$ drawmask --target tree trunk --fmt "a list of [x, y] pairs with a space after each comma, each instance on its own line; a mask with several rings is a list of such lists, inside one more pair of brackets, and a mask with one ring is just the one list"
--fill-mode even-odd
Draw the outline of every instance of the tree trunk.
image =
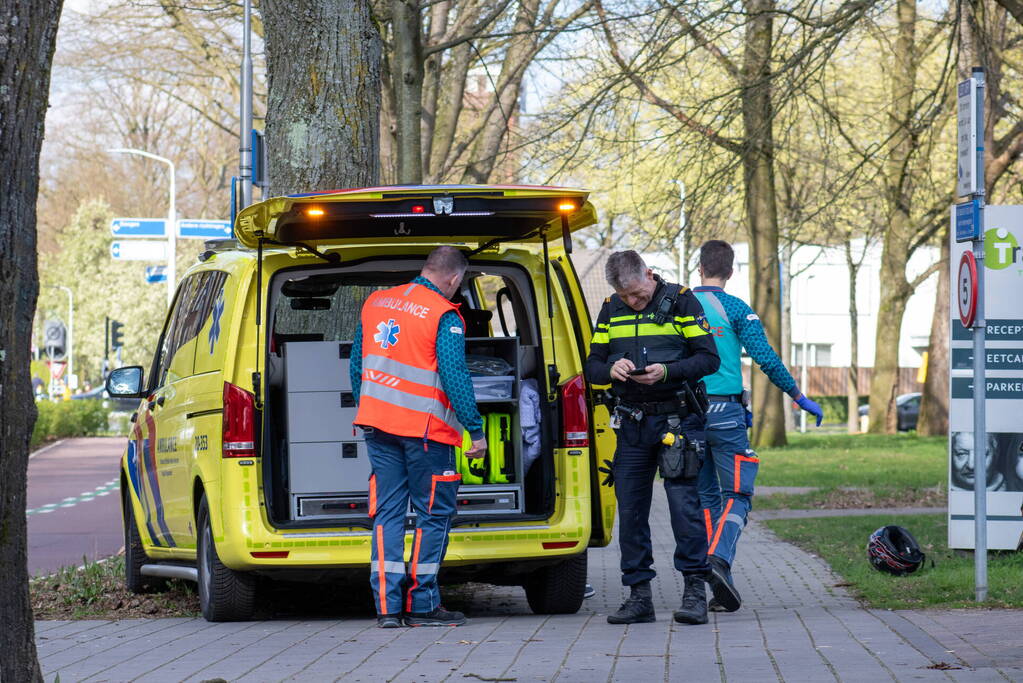
[[849, 434], [858, 433], [859, 429], [858, 405], [859, 401], [858, 370], [858, 327], [857, 278], [860, 265], [852, 257], [852, 240], [851, 235], [844, 245], [849, 277], [849, 292], [848, 307], [850, 319], [850, 360], [847, 378], [847, 430]]
[[496, 97], [499, 105], [489, 112], [480, 140], [474, 151], [472, 163], [465, 169], [461, 182], [472, 183], [487, 183], [497, 163], [501, 145], [509, 133], [511, 117], [516, 108], [523, 78], [537, 38], [534, 32], [538, 16], [539, 0], [519, 0], [511, 39], [503, 60], [501, 72], [498, 78]]
[[29, 375], [33, 318], [38, 291], [36, 251], [36, 206], [39, 177], [39, 157], [48, 102], [50, 72], [62, 0], [0, 0], [0, 26], [4, 27], [0, 47], [0, 170], [0, 194], [4, 207], [0, 214], [0, 597], [0, 681], [42, 681], [34, 638], [34, 628], [28, 587], [26, 501], [28, 451], [36, 413]]
[[938, 273], [938, 283], [928, 348], [927, 369], [921, 400], [917, 429], [920, 435], [946, 435], [948, 430], [949, 390], [949, 340], [950, 326], [949, 293], [950, 279], [949, 265], [950, 251], [950, 230], [947, 226], [942, 232], [941, 259], [943, 266]]
[[[746, 5], [747, 18], [742, 76], [743, 81], [742, 104], [746, 143], [743, 152], [743, 165], [745, 185], [745, 201], [750, 241], [750, 270], [752, 307], [759, 315], [769, 341], [774, 348], [779, 347], [781, 322], [778, 268], [778, 225], [774, 173], [773, 114], [770, 83], [774, 0], [747, 0]], [[753, 372], [752, 377], [753, 410], [754, 416], [753, 445], [759, 448], [785, 445], [786, 441], [781, 395], [773, 389], [770, 381], [763, 373]]]
[[[443, 52], [433, 52], [426, 58], [423, 91], [421, 144], [423, 176], [428, 176], [432, 167], [432, 155], [433, 141], [437, 125], [437, 114], [440, 89]], [[451, 8], [451, 0], [441, 0], [430, 8], [429, 34], [427, 44], [432, 45], [439, 43], [448, 30], [448, 18]]]
[[423, 178], [422, 129], [423, 110], [422, 106], [424, 71], [422, 48], [422, 17], [417, 0], [392, 0], [393, 76], [396, 112], [397, 183], [402, 184], [420, 184]]
[[381, 38], [371, 19], [367, 0], [264, 0], [262, 4], [268, 70], [268, 103], [266, 134], [269, 157], [270, 195], [376, 185], [379, 177], [379, 139]]
[[383, 184], [395, 184], [397, 175], [397, 164], [396, 135], [397, 129], [393, 79], [387, 54], [384, 52], [381, 59], [381, 89], [380, 138], [380, 176], [379, 181]]
[[427, 178], [429, 182], [437, 183], [444, 182], [457, 160], [448, 158], [454, 145], [464, 101], [465, 87], [472, 58], [471, 48], [467, 42], [451, 48], [446, 73], [440, 82], [444, 93], [439, 99], [437, 117], [438, 121], [432, 143], [433, 150], [430, 156], [430, 166], [427, 170]]
[[899, 347], [903, 314], [912, 289], [906, 279], [906, 261], [911, 252], [912, 224], [911, 220], [912, 182], [909, 172], [915, 145], [912, 128], [915, 112], [913, 98], [917, 66], [915, 40], [916, 0], [897, 0], [896, 8], [898, 28], [891, 67], [891, 98], [889, 116], [889, 133], [892, 141], [885, 164], [885, 176], [888, 223], [883, 242], [880, 277], [880, 304], [877, 320], [874, 368], [871, 382], [869, 432], [874, 433], [894, 433], [896, 429], [895, 395], [897, 391]]

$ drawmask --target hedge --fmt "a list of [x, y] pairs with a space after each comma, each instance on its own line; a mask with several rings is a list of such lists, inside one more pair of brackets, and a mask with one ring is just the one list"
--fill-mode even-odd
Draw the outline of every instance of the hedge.
[[37, 403], [38, 414], [31, 441], [31, 447], [34, 448], [44, 442], [57, 439], [82, 436], [91, 436], [107, 432], [109, 410], [103, 404], [103, 400], [93, 399], [76, 400], [53, 402], [46, 400]]

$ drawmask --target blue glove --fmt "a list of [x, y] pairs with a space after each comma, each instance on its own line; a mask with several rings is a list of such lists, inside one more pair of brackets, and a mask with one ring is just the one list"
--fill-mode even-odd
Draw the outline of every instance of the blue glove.
[[823, 413], [821, 408], [818, 404], [807, 397], [803, 394], [799, 394], [795, 401], [801, 409], [815, 416], [816, 416], [816, 426], [820, 427], [823, 417]]
[[747, 409], [744, 411], [745, 417], [745, 424], [747, 429], [751, 429], [753, 426], [753, 414], [751, 410]]

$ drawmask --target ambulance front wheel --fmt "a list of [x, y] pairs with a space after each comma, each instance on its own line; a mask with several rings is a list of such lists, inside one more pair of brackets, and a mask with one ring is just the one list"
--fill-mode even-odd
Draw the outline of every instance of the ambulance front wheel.
[[148, 590], [161, 590], [166, 587], [166, 580], [161, 578], [142, 575], [141, 568], [148, 560], [145, 553], [134, 515], [134, 511], [130, 498], [126, 495], [123, 502], [124, 541], [125, 583], [127, 590], [133, 593], [142, 593]]
[[198, 576], [198, 589], [201, 611], [205, 619], [210, 622], [243, 621], [250, 619], [254, 611], [256, 602], [256, 585], [257, 577], [249, 573], [235, 571], [221, 564], [213, 539], [207, 500], [204, 494], [200, 503], [197, 521], [199, 532], [197, 554]]
[[587, 553], [585, 551], [556, 564], [533, 571], [524, 585], [528, 603], [535, 614], [574, 614], [580, 609], [584, 596], [587, 574]]

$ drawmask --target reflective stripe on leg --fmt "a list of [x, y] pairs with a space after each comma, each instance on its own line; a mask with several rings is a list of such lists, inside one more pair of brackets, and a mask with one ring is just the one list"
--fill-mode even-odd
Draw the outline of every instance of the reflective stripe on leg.
[[708, 550], [708, 555], [713, 554], [721, 537], [721, 534], [727, 517], [735, 499], [729, 498], [726, 502], [723, 512], [719, 520], [717, 529], [713, 541]]
[[703, 509], [704, 517], [704, 521], [707, 535], [707, 539], [708, 545], [712, 542], [713, 528], [713, 524], [710, 510], [705, 508]]
[[409, 574], [411, 579], [411, 584], [407, 592], [405, 612], [412, 612], [412, 594], [418, 585], [418, 580], [417, 575], [419, 567], [419, 557], [421, 548], [422, 536], [422, 528], [417, 528], [415, 539], [413, 546], [409, 570]]
[[378, 558], [378, 590], [380, 605], [380, 614], [387, 614], [387, 606], [386, 593], [387, 589], [383, 529], [382, 525], [377, 524], [376, 529], [377, 552]]

